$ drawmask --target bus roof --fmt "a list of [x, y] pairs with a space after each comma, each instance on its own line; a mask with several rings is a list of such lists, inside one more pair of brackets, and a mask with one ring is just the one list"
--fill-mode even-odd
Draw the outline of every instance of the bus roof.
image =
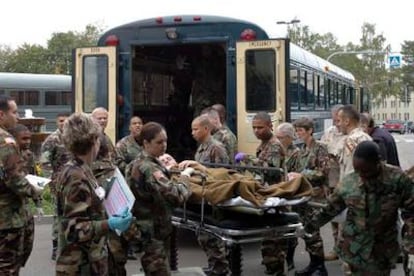
[[320, 69], [321, 72], [328, 74], [332, 74], [338, 77], [347, 79], [352, 82], [356, 80], [352, 74], [352, 73], [340, 68], [324, 59], [292, 43], [290, 43], [290, 55], [292, 60], [309, 67]]
[[0, 89], [42, 89], [46, 88], [51, 89], [58, 89], [64, 91], [71, 91], [72, 82], [71, 79], [72, 79], [70, 75], [39, 74], [21, 73], [8, 73], [0, 72]]

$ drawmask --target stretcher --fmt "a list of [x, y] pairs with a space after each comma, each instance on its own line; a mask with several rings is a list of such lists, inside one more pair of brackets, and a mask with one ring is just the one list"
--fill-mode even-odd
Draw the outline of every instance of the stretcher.
[[[289, 212], [288, 206], [306, 203], [310, 197], [302, 197], [293, 199], [269, 199], [274, 204], [263, 204], [263, 206], [256, 206], [246, 203], [243, 199], [237, 198], [232, 199], [213, 206], [202, 200], [201, 204], [190, 204], [188, 203], [181, 208], [177, 208], [173, 213], [172, 222], [175, 227], [190, 230], [197, 234], [201, 232], [208, 233], [224, 241], [229, 251], [229, 259], [231, 275], [241, 275], [242, 269], [242, 244], [261, 242], [266, 237], [271, 236], [277, 239], [288, 239], [302, 236], [304, 232], [302, 224], [297, 213]], [[173, 238], [171, 249], [171, 257], [170, 261], [172, 270], [176, 270], [178, 266], [178, 248], [176, 244], [175, 238]]]

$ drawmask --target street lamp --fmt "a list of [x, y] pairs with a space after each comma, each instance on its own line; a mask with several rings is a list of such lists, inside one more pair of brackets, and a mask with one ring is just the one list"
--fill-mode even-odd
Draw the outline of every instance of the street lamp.
[[327, 61], [330, 61], [331, 58], [337, 55], [355, 54], [370, 54], [374, 55], [378, 54], [378, 55], [390, 53], [386, 51], [368, 50], [362, 50], [360, 51], [342, 51], [334, 52], [327, 57]]
[[290, 36], [289, 35], [289, 27], [290, 25], [294, 25], [300, 23], [300, 20], [296, 19], [293, 19], [289, 21], [277, 21], [276, 24], [281, 25], [286, 25], [287, 27], [286, 33], [286, 37]]

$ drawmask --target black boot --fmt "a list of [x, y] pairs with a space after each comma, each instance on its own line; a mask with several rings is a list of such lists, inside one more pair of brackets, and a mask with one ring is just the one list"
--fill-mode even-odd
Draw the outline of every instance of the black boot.
[[328, 274], [325, 266], [323, 257], [313, 256], [315, 255], [310, 255], [311, 260], [308, 266], [302, 270], [300, 270], [295, 272], [295, 276], [327, 276]]
[[52, 260], [56, 260], [57, 251], [58, 241], [56, 240], [52, 240], [52, 253], [51, 258]]

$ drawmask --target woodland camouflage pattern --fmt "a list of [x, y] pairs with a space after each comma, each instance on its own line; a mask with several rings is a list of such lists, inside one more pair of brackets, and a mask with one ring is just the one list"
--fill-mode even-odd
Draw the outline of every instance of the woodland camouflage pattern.
[[74, 159], [66, 164], [63, 168], [57, 180], [57, 200], [59, 228], [59, 244], [58, 257], [56, 261], [56, 275], [108, 275], [107, 258], [107, 240], [106, 235], [108, 231], [103, 226], [106, 216], [102, 202], [95, 193], [98, 184], [90, 168], [79, 159]]
[[25, 207], [25, 197], [39, 198], [39, 192], [31, 185], [30, 185], [24, 177], [22, 160], [18, 148], [14, 139], [8, 132], [0, 128], [0, 206], [1, 210], [0, 215], [0, 275], [18, 275], [19, 270], [22, 263], [24, 228], [27, 222], [27, 215]]
[[116, 159], [116, 164], [121, 171], [121, 172], [125, 173], [126, 167], [126, 166], [136, 158], [139, 158], [141, 153], [142, 153], [142, 147], [137, 144], [136, 140], [132, 135], [128, 135], [117, 142], [115, 147], [116, 147], [117, 154]]
[[213, 138], [222, 143], [224, 146], [228, 155], [230, 163], [234, 163], [234, 157], [237, 152], [237, 139], [235, 135], [228, 128], [224, 127], [223, 127], [219, 129], [213, 134]]
[[397, 229], [398, 209], [401, 208], [402, 216], [407, 228], [402, 244], [405, 251], [414, 255], [414, 182], [398, 168], [381, 163], [381, 172], [378, 178], [363, 182], [358, 174], [354, 172], [344, 177], [341, 184], [328, 199], [328, 208], [321, 209], [312, 216], [311, 223], [306, 226], [306, 231], [311, 231], [328, 222], [339, 213], [348, 208], [347, 215], [342, 232], [343, 238], [339, 241], [337, 252], [342, 260], [349, 264], [353, 271], [377, 272], [391, 269], [395, 263], [399, 254], [400, 248], [397, 237]]
[[130, 175], [127, 175], [127, 180], [136, 199], [132, 212], [134, 216], [140, 220], [147, 220], [141, 222], [140, 228], [146, 223], [148, 228], [152, 228], [151, 235], [147, 235], [147, 239], [143, 244], [144, 254], [141, 259], [142, 266], [146, 275], [169, 275], [168, 254], [168, 241], [172, 232], [171, 218], [173, 209], [182, 204], [188, 199], [191, 194], [188, 184], [188, 177], [182, 177], [177, 181], [171, 179], [169, 173], [156, 158], [150, 156], [143, 152], [140, 159], [133, 161]]
[[210, 137], [206, 142], [199, 145], [195, 154], [194, 160], [201, 163], [212, 163], [217, 164], [215, 163], [229, 164], [229, 157], [227, 154], [226, 150], [222, 144], [218, 141], [212, 137]]

